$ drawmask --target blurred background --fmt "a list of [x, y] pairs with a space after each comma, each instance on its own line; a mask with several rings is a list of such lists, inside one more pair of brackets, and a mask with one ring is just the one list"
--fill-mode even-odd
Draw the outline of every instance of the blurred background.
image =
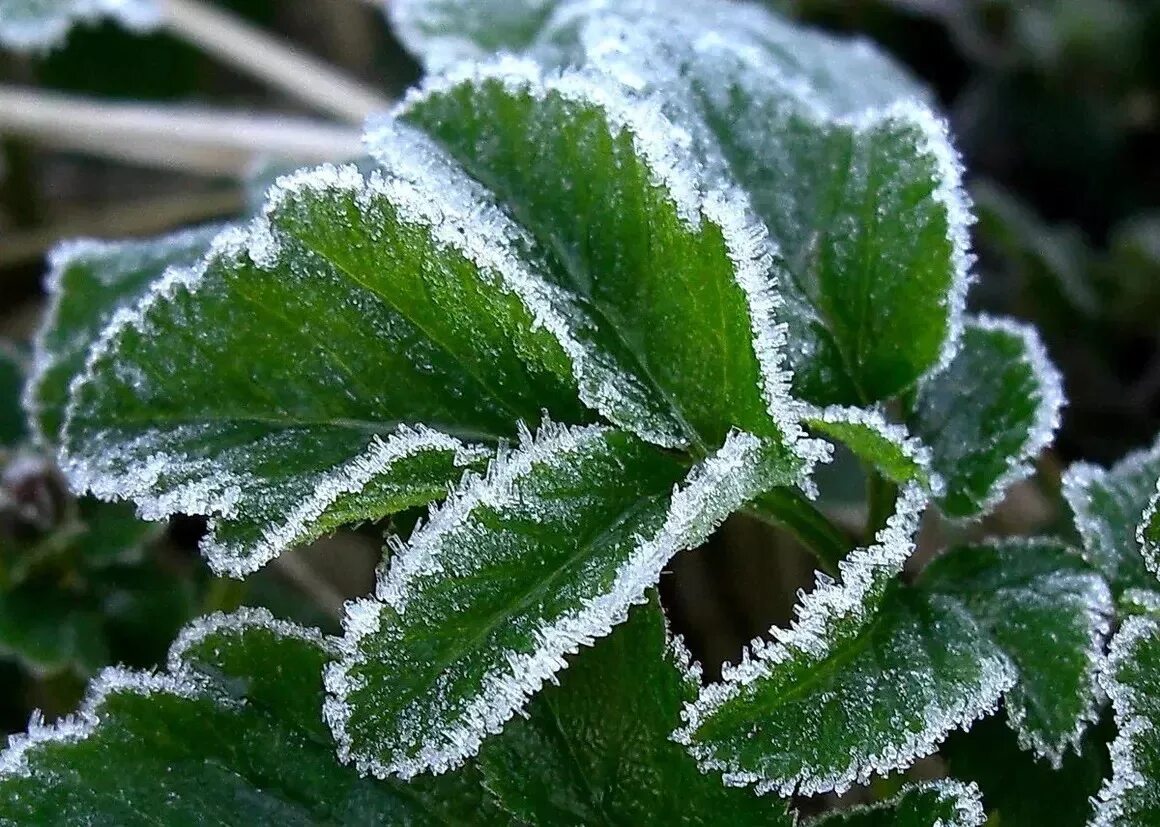
[[[342, 155], [357, 137], [357, 103], [324, 112], [193, 41], [189, 31], [138, 35], [102, 25], [77, 29], [61, 48], [34, 57], [0, 53], [0, 441], [0, 724], [8, 731], [23, 730], [30, 709], [70, 710], [92, 671], [107, 663], [156, 664], [177, 628], [191, 615], [248, 603], [333, 629], [344, 597], [367, 592], [384, 530], [406, 532], [417, 515], [353, 530], [288, 557], [245, 584], [210, 580], [196, 556], [197, 520], [142, 527], [125, 510], [70, 498], [49, 459], [21, 444], [17, 398], [22, 362], [45, 301], [41, 287], [46, 253], [59, 238], [140, 236], [238, 215], [251, 204], [272, 171], [286, 166], [261, 150], [301, 142], [295, 152]], [[1017, 316], [1037, 324], [1065, 378], [1069, 402], [1057, 447], [1041, 461], [1039, 480], [1019, 486], [980, 532], [1062, 530], [1057, 481], [1066, 464], [1080, 458], [1106, 463], [1155, 438], [1160, 418], [1160, 0], [799, 0], [768, 5], [827, 29], [864, 35], [880, 43], [930, 86], [943, 107], [964, 158], [978, 217], [974, 240], [979, 259], [973, 309]], [[796, 588], [809, 586], [812, 566], [786, 539], [763, 525], [734, 519], [705, 548], [682, 556], [664, 582], [663, 596], [675, 622], [712, 675], [749, 639], [788, 619]], [[379, 10], [364, 0], [207, 0], [201, 4], [330, 66], [386, 102], [418, 78], [418, 68], [397, 44]], [[825, 486], [830, 510], [856, 524], [859, 489], [838, 466]], [[177, 139], [180, 123], [148, 118], [176, 107], [207, 107], [202, 143]], [[104, 133], [114, 114], [144, 117], [136, 142]], [[227, 140], [211, 128], [223, 112], [257, 118], [242, 127], [223, 122]], [[928, 548], [963, 529], [931, 525]], [[125, 100], [146, 104], [145, 114], [116, 108]], [[266, 116], [292, 116], [283, 128]]]

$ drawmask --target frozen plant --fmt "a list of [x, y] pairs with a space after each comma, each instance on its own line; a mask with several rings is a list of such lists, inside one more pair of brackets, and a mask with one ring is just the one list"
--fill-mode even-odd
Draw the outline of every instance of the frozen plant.
[[[923, 516], [936, 510], [958, 526], [987, 516], [1052, 441], [1064, 400], [1061, 379], [1033, 330], [1017, 321], [968, 314], [970, 210], [957, 153], [925, 90], [873, 46], [793, 26], [758, 6], [713, 0], [391, 0], [395, 30], [429, 70], [424, 83], [366, 125], [367, 163], [301, 169], [276, 180], [257, 213], [230, 226], [117, 245], [65, 244], [54, 259], [53, 299], [24, 401], [33, 425], [77, 490], [132, 503], [151, 521], [182, 513], [209, 518], [202, 551], [215, 573], [244, 578], [289, 549], [341, 527], [430, 504], [430, 515], [405, 542], [391, 538], [373, 595], [347, 604], [342, 637], [330, 638], [252, 610], [200, 619], [180, 634], [164, 672], [104, 671], [75, 716], [50, 725], [36, 719], [0, 758], [0, 817], [19, 823], [375, 823], [797, 824], [800, 797], [843, 792], [904, 770], [1000, 707], [1016, 746], [993, 762], [1028, 756], [1048, 773], [1065, 772], [1110, 701], [1117, 726], [1110, 778], [1092, 805], [1093, 824], [1148, 824], [1160, 819], [1160, 596], [1156, 450], [1109, 470], [1073, 467], [1063, 484], [1079, 537], [998, 538], [950, 547], [919, 571], [910, 562]], [[787, 628], [773, 628], [708, 684], [667, 624], [655, 590], [665, 566], [740, 511], [784, 527], [817, 556], [818, 575]], [[877, 803], [818, 815], [817, 825], [982, 825], [1004, 799], [950, 758], [951, 779], [876, 785]], [[838, 446], [861, 461], [870, 491], [861, 543], [832, 523], [818, 503], [816, 472]], [[40, 41], [55, 39], [61, 15], [130, 14], [149, 4], [44, 3]], [[33, 39], [27, 18], [0, 18], [11, 43]]]

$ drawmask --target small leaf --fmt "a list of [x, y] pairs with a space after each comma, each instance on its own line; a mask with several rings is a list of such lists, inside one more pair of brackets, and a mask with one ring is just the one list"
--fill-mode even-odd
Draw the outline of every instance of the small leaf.
[[[180, 512], [212, 516], [204, 550], [215, 570], [237, 576], [255, 570], [285, 548], [333, 528], [339, 518], [373, 518], [444, 496], [448, 484], [483, 455], [446, 434], [493, 443], [513, 433], [518, 420], [535, 420], [545, 407], [566, 421], [588, 419], [577, 394], [567, 323], [550, 290], [520, 258], [521, 232], [458, 173], [457, 187], [417, 186], [397, 179], [365, 178], [352, 167], [324, 167], [285, 178], [273, 189], [265, 216], [247, 229], [223, 232], [203, 262], [189, 270], [172, 270], [132, 312], [117, 315], [94, 347], [84, 373], [74, 384], [64, 442], [64, 465], [74, 485], [105, 498], [132, 498], [149, 520]], [[406, 427], [422, 421], [440, 429]]]
[[397, 36], [410, 51], [422, 60], [428, 71], [438, 72], [464, 60], [482, 58], [499, 51], [515, 51], [529, 45], [555, 7], [561, 3], [557, 0], [433, 0], [403, 0], [387, 4], [386, 9]]
[[942, 492], [943, 482], [939, 474], [932, 474], [930, 450], [918, 439], [910, 436], [905, 427], [890, 423], [877, 411], [858, 408], [830, 407], [807, 412], [804, 421], [810, 429], [842, 443], [857, 457], [872, 466], [889, 481], [899, 486], [915, 479], [936, 495]]
[[161, 23], [162, 13], [157, 0], [0, 0], [0, 45], [20, 51], [36, 51], [43, 50], [62, 44], [72, 26], [81, 23], [93, 23], [103, 18], [110, 18], [133, 31], [149, 31]]
[[409, 776], [457, 767], [519, 710], [533, 693], [565, 665], [564, 656], [608, 634], [656, 582], [664, 565], [679, 551], [702, 542], [730, 513], [767, 488], [788, 483], [797, 474], [796, 463], [787, 467], [781, 452], [749, 434], [734, 433], [719, 452], [686, 474], [685, 465], [623, 432], [594, 427], [572, 429], [547, 424], [534, 440], [526, 436], [520, 450], [494, 464], [484, 480], [466, 479], [463, 487], [398, 549], [376, 591], [376, 598], [348, 606], [342, 660], [328, 669], [326, 716], [339, 743], [340, 756], [377, 776]]
[[945, 779], [907, 785], [891, 800], [864, 806], [858, 806], [819, 818], [809, 823], [818, 827], [981, 827], [987, 822], [977, 788], [973, 785]]
[[688, 746], [704, 770], [720, 771], [729, 784], [756, 784], [758, 792], [813, 795], [868, 781], [872, 775], [903, 768], [930, 752], [947, 733], [993, 710], [1016, 676], [1010, 662], [958, 602], [898, 585], [896, 578], [914, 547], [914, 537], [926, 499], [919, 484], [911, 482], [902, 489], [896, 511], [870, 547], [855, 549], [840, 564], [841, 582], [823, 576], [795, 610], [796, 618], [789, 630], [773, 629], [773, 642], [754, 641], [739, 665], [723, 670], [723, 682], [706, 687], [695, 702], [686, 707], [686, 725], [674, 735]]
[[49, 272], [45, 281], [50, 303], [35, 341], [34, 370], [26, 391], [25, 406], [41, 441], [58, 444], [71, 381], [84, 369], [86, 353], [115, 315], [132, 307], [167, 268], [191, 265], [201, 257], [222, 227], [208, 226], [153, 239], [116, 241], [76, 240], [58, 245], [49, 255]]
[[1064, 756], [1061, 768], [1056, 769], [1020, 747], [1016, 735], [1004, 720], [998, 716], [978, 722], [967, 732], [953, 734], [940, 751], [955, 778], [973, 781], [980, 787], [986, 808], [996, 823], [1008, 827], [1086, 827], [1092, 808], [1091, 800], [1095, 795], [1107, 770], [1108, 758], [1105, 742], [1111, 739], [1110, 714], [1104, 723], [1085, 732], [1080, 748]]
[[1160, 823], [1160, 738], [1155, 723], [1160, 720], [1160, 621], [1153, 617], [1135, 616], [1126, 619], [1114, 637], [1101, 679], [1102, 685], [1111, 699], [1118, 733], [1111, 746], [1112, 775], [1100, 790], [1093, 827], [1134, 826]]
[[1006, 707], [1011, 727], [1018, 732], [1021, 745], [1059, 767], [1068, 748], [1077, 748], [1088, 724], [1098, 720], [1100, 699], [1097, 674], [1113, 611], [1111, 594], [1103, 578], [1062, 542], [1043, 538], [1022, 540], [1011, 539], [951, 549], [932, 562], [922, 573], [918, 586], [927, 593], [957, 600], [1010, 658], [1018, 672], [1018, 684], [1006, 694]]
[[0, 759], [0, 821], [44, 825], [90, 823], [124, 826], [186, 823], [222, 825], [352, 823], [426, 824], [431, 823], [501, 823], [481, 789], [475, 770], [407, 785], [364, 780], [335, 761], [331, 742], [317, 712], [321, 699], [320, 672], [333, 647], [316, 632], [277, 621], [261, 610], [243, 610], [235, 615], [206, 617], [186, 628], [171, 651], [169, 671], [154, 674], [111, 667], [94, 680], [80, 712], [49, 727], [34, 716], [27, 734], [14, 737]]
[[0, 448], [16, 446], [24, 440], [27, 434], [27, 429], [24, 414], [19, 402], [25, 379], [26, 366], [24, 357], [15, 346], [4, 340], [0, 340]]
[[944, 513], [952, 517], [971, 517], [988, 511], [998, 503], [1011, 485], [1027, 477], [1032, 471], [1031, 461], [1050, 443], [1059, 424], [1063, 397], [1060, 375], [1049, 360], [1034, 328], [1004, 319], [974, 317], [967, 322], [959, 350], [948, 367], [920, 385], [912, 418], [913, 431], [931, 447], [933, 468], [947, 481], [947, 492], [938, 500]]
[[679, 639], [670, 639], [655, 591], [650, 591], [648, 604], [632, 608], [628, 620], [594, 648], [582, 651], [561, 677], [559, 686], [548, 686], [531, 701], [525, 717], [510, 720], [501, 735], [486, 742], [479, 758], [488, 786], [514, 816], [529, 824], [637, 825], [645, 823], [703, 825], [732, 824], [793, 825], [785, 805], [772, 797], [759, 798], [746, 791], [727, 788], [715, 778], [701, 774], [687, 752], [668, 737], [678, 723], [682, 703], [694, 698], [701, 682], [698, 668], [691, 666]]
[[1160, 479], [1160, 441], [1148, 449], [1131, 453], [1109, 469], [1081, 462], [1071, 466], [1064, 475], [1062, 487], [1064, 496], [1072, 510], [1074, 523], [1081, 538], [1085, 559], [1104, 574], [1117, 598], [1129, 588], [1156, 588], [1156, 579], [1147, 569], [1136, 534]]
[[[409, 96], [397, 116], [426, 130], [476, 178], [486, 184], [544, 249], [546, 278], [575, 295], [591, 322], [591, 336], [598, 351], [618, 354], [618, 361], [649, 396], [648, 408], [665, 412], [667, 423], [651, 435], [631, 418], [596, 405], [615, 422], [663, 445], [695, 444], [703, 452], [717, 447], [732, 426], [763, 436], [797, 436], [797, 423], [786, 393], [789, 378], [780, 361], [786, 338], [774, 320], [773, 249], [762, 226], [746, 208], [744, 195], [728, 187], [705, 188], [679, 140], [679, 130], [654, 107], [640, 104], [607, 80], [571, 72], [545, 77], [533, 63], [508, 59], [434, 80]], [[397, 141], [383, 141], [372, 131], [370, 150], [388, 169], [398, 170], [413, 162], [414, 150], [400, 154]], [[388, 121], [377, 134], [391, 136], [398, 130]]]

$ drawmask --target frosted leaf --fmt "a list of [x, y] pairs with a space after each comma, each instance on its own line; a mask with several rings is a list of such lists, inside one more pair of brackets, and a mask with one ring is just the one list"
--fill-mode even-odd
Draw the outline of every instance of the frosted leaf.
[[[534, 301], [523, 287], [538, 284], [531, 264], [520, 258], [519, 231], [487, 203], [451, 201], [460, 191], [434, 192], [376, 173], [367, 179], [353, 167], [324, 167], [283, 178], [271, 191], [265, 214], [246, 228], [224, 231], [198, 266], [167, 271], [134, 308], [115, 313], [72, 386], [61, 460], [74, 486], [105, 498], [132, 498], [148, 520], [179, 512], [212, 517], [206, 549], [215, 570], [236, 575], [254, 570], [284, 548], [335, 526], [323, 513], [334, 505], [363, 520], [438, 498], [480, 453], [462, 442], [497, 442], [546, 408], [568, 421], [588, 419], [577, 395], [572, 361], [548, 315], [559, 310]], [[373, 485], [367, 496], [358, 497], [358, 485]]]
[[730, 513], [768, 487], [787, 484], [798, 472], [777, 450], [750, 434], [732, 433], [721, 450], [688, 472], [684, 464], [623, 432], [596, 427], [572, 428], [546, 424], [535, 438], [526, 434], [518, 451], [499, 458], [482, 480], [466, 479], [461, 489], [398, 549], [378, 582], [375, 598], [348, 605], [342, 659], [327, 670], [325, 715], [339, 744], [340, 757], [377, 776], [409, 776], [452, 769], [477, 752], [484, 738], [499, 731], [542, 685], [567, 665], [564, 657], [608, 634], [644, 596], [674, 553], [702, 542]]
[[515, 50], [527, 46], [560, 0], [490, 0], [482, 3], [474, 0], [404, 0], [383, 3], [398, 37], [411, 52], [421, 59], [428, 70], [439, 71], [462, 60], [482, 58], [494, 52]]
[[1108, 658], [1100, 680], [1112, 703], [1118, 733], [1111, 746], [1112, 774], [1099, 792], [1093, 827], [1133, 827], [1160, 822], [1160, 739], [1157, 735], [1156, 723], [1160, 718], [1160, 621], [1152, 617], [1134, 616], [1127, 619], [1113, 638]]
[[529, 704], [525, 715], [506, 723], [502, 734], [484, 743], [479, 759], [488, 787], [499, 796], [507, 810], [526, 824], [669, 824], [702, 825], [738, 824], [789, 827], [795, 823], [785, 804], [772, 797], [757, 798], [747, 791], [726, 788], [717, 778], [700, 773], [688, 753], [668, 736], [678, 722], [682, 703], [695, 697], [701, 681], [679, 639], [670, 639], [655, 590], [650, 590], [647, 604], [632, 608], [628, 620], [597, 646], [576, 654], [557, 686], [546, 686]]
[[169, 266], [192, 266], [205, 252], [223, 227], [207, 226], [152, 239], [113, 241], [90, 239], [71, 240], [58, 245], [49, 254], [49, 271], [44, 281], [50, 304], [35, 339], [33, 371], [23, 401], [40, 440], [52, 444], [58, 442], [71, 380], [83, 369], [87, 350], [118, 311], [131, 308]]
[[836, 582], [821, 574], [813, 591], [803, 596], [789, 629], [771, 629], [772, 640], [754, 640], [738, 664], [725, 668], [722, 682], [705, 687], [695, 702], [685, 707], [685, 723], [674, 736], [688, 747], [706, 771], [720, 772], [727, 784], [755, 784], [758, 792], [774, 791], [781, 795], [842, 791], [875, 775], [903, 768], [931, 752], [950, 731], [994, 710], [1001, 696], [1015, 681], [1014, 667], [957, 602], [900, 585], [896, 578], [914, 547], [914, 536], [927, 500], [919, 484], [913, 481], [902, 488], [897, 508], [871, 546], [854, 550], [840, 564], [840, 579]]
[[809, 823], [818, 827], [983, 827], [987, 820], [978, 788], [974, 785], [948, 779], [906, 784], [895, 796], [888, 800], [831, 813]]
[[1047, 760], [1058, 770], [1068, 749], [1077, 749], [1088, 726], [1098, 720], [1102, 699], [1097, 676], [1113, 613], [1112, 595], [1103, 578], [1063, 542], [1042, 538], [996, 540], [976, 545], [953, 548], [932, 562], [923, 572], [917, 585], [925, 592], [958, 601], [1011, 660], [1018, 673], [1018, 683], [1006, 694], [1005, 705], [1011, 727], [1018, 733], [1020, 746]]
[[985, 514], [997, 504], [1012, 485], [1030, 475], [1034, 459], [1050, 444], [1057, 429], [1064, 400], [1061, 377], [1048, 358], [1037, 333], [1032, 327], [1006, 319], [975, 317], [967, 321], [960, 349], [948, 367], [921, 384], [911, 416], [912, 429], [931, 447], [933, 468], [947, 481], [947, 491], [938, 502], [946, 515], [961, 518]]
[[1137, 534], [1160, 477], [1160, 440], [1149, 448], [1131, 453], [1109, 469], [1082, 462], [1074, 464], [1064, 474], [1062, 487], [1064, 496], [1071, 509], [1076, 528], [1081, 538], [1085, 559], [1103, 573], [1117, 598], [1129, 588], [1156, 588], [1156, 579], [1146, 566]]
[[0, 45], [20, 51], [44, 50], [62, 44], [72, 26], [81, 23], [91, 24], [103, 18], [112, 19], [129, 29], [140, 32], [152, 30], [162, 22], [162, 11], [158, 0], [0, 0]]
[[899, 485], [916, 480], [937, 497], [943, 492], [942, 476], [931, 471], [931, 451], [917, 438], [910, 436], [905, 427], [887, 421], [878, 410], [830, 406], [822, 409], [807, 410], [804, 421], [810, 429], [842, 443], [857, 457], [871, 465], [888, 480]]
[[335, 644], [315, 630], [276, 620], [263, 610], [244, 609], [232, 615], [213, 615], [194, 622], [180, 635], [171, 652], [167, 672], [137, 672], [118, 667], [105, 670], [91, 685], [79, 712], [48, 726], [35, 714], [26, 733], [14, 736], [0, 758], [0, 822], [41, 825], [114, 824], [124, 827], [180, 823], [210, 823], [226, 825], [342, 823], [459, 823], [496, 818], [474, 772], [402, 786], [368, 782], [337, 763], [318, 709], [321, 702], [321, 671]]
[[[961, 168], [943, 123], [927, 108], [925, 92], [891, 61], [865, 42], [842, 40], [787, 23], [753, 5], [713, 2], [576, 0], [558, 3], [535, 38], [504, 38], [503, 46], [555, 67], [582, 65], [654, 102], [686, 136], [687, 152], [703, 181], [745, 192], [744, 203], [763, 221], [774, 244], [778, 290], [784, 299], [777, 315], [788, 327], [795, 391], [815, 403], [865, 404], [898, 394], [934, 368], [948, 364], [957, 344], [971, 263], [968, 240], [971, 207], [961, 185]], [[475, 36], [459, 23], [491, 6], [481, 3], [470, 15], [441, 18], [442, 37], [429, 34], [419, 46], [442, 63]], [[433, 7], [420, 2], [405, 4], [412, 20]], [[540, 25], [528, 15], [520, 25]]]
[[1154, 615], [1160, 617], [1160, 590], [1156, 590], [1140, 588], [1130, 588], [1121, 594], [1116, 607], [1121, 615]]
[[[495, 63], [468, 66], [438, 77], [410, 94], [394, 115], [427, 131], [476, 178], [486, 184], [544, 251], [546, 278], [579, 297], [593, 323], [589, 334], [602, 352], [616, 353], [627, 371], [671, 412], [671, 443], [716, 447], [731, 427], [794, 441], [800, 436], [796, 408], [787, 396], [789, 376], [783, 364], [785, 332], [775, 319], [779, 302], [772, 268], [775, 250], [742, 193], [728, 184], [706, 186], [689, 154], [687, 133], [665, 117], [655, 103], [639, 101], [603, 76], [573, 72], [545, 76], [529, 61], [503, 59]], [[415, 156], [370, 133], [370, 151], [392, 170]], [[612, 417], [627, 428], [634, 423]]]
[[1150, 572], [1160, 578], [1160, 481], [1158, 481], [1157, 490], [1151, 497], [1136, 531], [1136, 538], [1146, 566]]

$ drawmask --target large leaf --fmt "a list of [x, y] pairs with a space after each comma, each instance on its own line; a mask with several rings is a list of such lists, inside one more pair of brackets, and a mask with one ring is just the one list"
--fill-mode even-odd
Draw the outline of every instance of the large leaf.
[[[620, 362], [671, 417], [657, 441], [698, 446], [702, 453], [717, 446], [732, 426], [760, 435], [797, 434], [785, 392], [788, 378], [780, 362], [785, 337], [774, 321], [773, 251], [763, 227], [746, 208], [744, 195], [726, 186], [705, 190], [679, 139], [680, 132], [654, 108], [637, 103], [606, 80], [575, 73], [543, 77], [534, 64], [507, 60], [435, 80], [409, 96], [397, 116], [426, 130], [476, 178], [489, 187], [543, 248], [547, 278], [575, 295], [591, 320], [593, 337], [602, 352], [621, 354]], [[399, 155], [399, 142], [371, 135], [370, 150], [390, 170], [410, 164], [414, 151]], [[379, 128], [379, 136], [394, 136], [399, 129], [390, 121]]]
[[686, 474], [686, 466], [623, 432], [590, 426], [579, 430], [547, 425], [534, 440], [528, 436], [518, 451], [494, 465], [484, 480], [471, 480], [399, 549], [378, 584], [375, 598], [348, 606], [342, 660], [328, 669], [326, 714], [339, 743], [340, 756], [377, 775], [410, 777], [428, 770], [443, 771], [463, 763], [565, 664], [563, 657], [609, 633], [657, 580], [663, 567], [676, 552], [700, 543], [732, 512], [765, 489], [794, 479], [797, 467], [754, 436], [734, 432], [720, 451]]
[[152, 29], [161, 22], [162, 12], [158, 0], [0, 0], [0, 45], [22, 51], [42, 50], [61, 44], [73, 26], [79, 23], [91, 23], [104, 18], [110, 18], [133, 30], [142, 31]]
[[86, 353], [118, 311], [129, 310], [169, 266], [187, 266], [196, 263], [222, 228], [218, 226], [208, 226], [154, 239], [117, 241], [75, 240], [59, 245], [49, 255], [50, 268], [44, 284], [49, 296], [49, 306], [35, 342], [34, 371], [26, 390], [25, 405], [42, 441], [56, 443], [59, 438], [71, 381], [84, 368]]
[[820, 818], [810, 823], [819, 827], [981, 827], [987, 822], [976, 786], [953, 781], [940, 780], [907, 785], [894, 797], [887, 801], [865, 806], [859, 806]]
[[1127, 619], [1113, 639], [1106, 667], [1100, 680], [1112, 702], [1118, 734], [1111, 746], [1112, 775], [1100, 790], [1093, 827], [1134, 826], [1160, 823], [1160, 736], [1155, 724], [1160, 718], [1160, 621], [1153, 617], [1135, 616]]
[[773, 642], [755, 640], [739, 665], [724, 669], [722, 682], [708, 686], [686, 710], [686, 724], [674, 736], [686, 744], [705, 769], [719, 771], [730, 784], [754, 783], [759, 791], [773, 790], [783, 795], [841, 791], [874, 775], [902, 768], [932, 751], [948, 732], [991, 711], [1015, 680], [1015, 667], [959, 602], [899, 585], [896, 578], [914, 546], [914, 535], [927, 499], [920, 485], [913, 481], [902, 488], [896, 512], [878, 533], [875, 544], [852, 551], [840, 564], [840, 583], [822, 577], [796, 610], [796, 618], [789, 630], [773, 629]]
[[1109, 469], [1082, 462], [1071, 466], [1063, 477], [1063, 493], [1073, 513], [1074, 522], [1082, 541], [1085, 558], [1105, 575], [1117, 599], [1130, 588], [1155, 588], [1156, 580], [1146, 568], [1137, 535], [1160, 475], [1160, 440], [1153, 447], [1130, 454]]
[[1018, 671], [1018, 684], [1007, 693], [1005, 704], [1012, 728], [1018, 732], [1020, 744], [1059, 767], [1068, 748], [1077, 748], [1088, 725], [1098, 720], [1101, 695], [1096, 678], [1113, 610], [1111, 593], [1103, 578], [1066, 545], [1051, 539], [1020, 540], [1010, 539], [951, 549], [926, 567], [918, 583], [924, 592], [959, 601], [1007, 655]]
[[947, 481], [947, 492], [939, 499], [942, 510], [950, 517], [971, 517], [995, 506], [1011, 486], [1032, 472], [1031, 462], [1050, 443], [1060, 420], [1063, 395], [1060, 375], [1050, 362], [1033, 328], [1003, 319], [978, 317], [968, 320], [959, 351], [945, 369], [921, 385], [912, 414], [912, 429], [931, 447], [933, 468]]
[[19, 824], [132, 826], [186, 824], [252, 825], [257, 824], [379, 823], [402, 824], [501, 823], [488, 804], [475, 771], [407, 784], [363, 779], [335, 761], [329, 735], [317, 712], [321, 701], [321, 670], [334, 645], [314, 631], [275, 621], [265, 611], [245, 610], [232, 616], [217, 615], [197, 621], [184, 631], [171, 652], [169, 671], [157, 674], [110, 668], [94, 681], [80, 712], [49, 727], [34, 718], [26, 735], [15, 736], [0, 758], [0, 821]]
[[679, 640], [670, 638], [654, 591], [645, 605], [632, 608], [628, 621], [592, 649], [580, 652], [556, 686], [546, 687], [529, 705], [526, 716], [509, 721], [501, 735], [486, 742], [479, 757], [487, 785], [513, 814], [527, 824], [637, 825], [647, 823], [701, 825], [731, 824], [792, 826], [785, 804], [771, 797], [758, 798], [748, 791], [725, 787], [715, 778], [701, 774], [687, 752], [668, 737], [679, 721], [682, 704], [694, 698], [700, 685], [700, 671], [690, 664]]
[[[118, 314], [93, 349], [85, 372], [74, 385], [64, 440], [65, 465], [74, 483], [104, 497], [132, 497], [148, 519], [178, 512], [213, 516], [204, 549], [216, 570], [236, 575], [252, 571], [286, 547], [333, 527], [337, 508], [344, 519], [376, 517], [437, 498], [481, 454], [447, 435], [494, 442], [513, 433], [518, 419], [536, 420], [544, 407], [566, 420], [584, 419], [575, 373], [588, 382], [590, 364], [574, 357], [583, 347], [566, 333], [572, 317], [521, 256], [522, 233], [451, 168], [420, 186], [396, 179], [365, 178], [353, 168], [323, 168], [290, 176], [273, 189], [265, 217], [247, 229], [223, 232], [204, 261], [191, 270], [171, 270], [132, 312]], [[420, 421], [443, 431], [406, 427]]]
[[[787, 24], [754, 6], [695, 0], [683, 3], [637, 0], [613, 4], [563, 0], [552, 14], [540, 3], [467, 3], [406, 1], [396, 13], [410, 46], [438, 65], [500, 46], [557, 66], [583, 65], [655, 99], [679, 131], [671, 136], [698, 160], [703, 174], [731, 189], [734, 180], [747, 195], [730, 199], [740, 206], [752, 205], [778, 247], [778, 286], [786, 301], [777, 313], [789, 327], [796, 390], [814, 403], [864, 403], [894, 396], [953, 354], [968, 278], [968, 203], [960, 185], [960, 168], [943, 126], [919, 101], [925, 94], [903, 71], [863, 42], [850, 43]], [[501, 14], [499, 27], [484, 29], [490, 11]]]

